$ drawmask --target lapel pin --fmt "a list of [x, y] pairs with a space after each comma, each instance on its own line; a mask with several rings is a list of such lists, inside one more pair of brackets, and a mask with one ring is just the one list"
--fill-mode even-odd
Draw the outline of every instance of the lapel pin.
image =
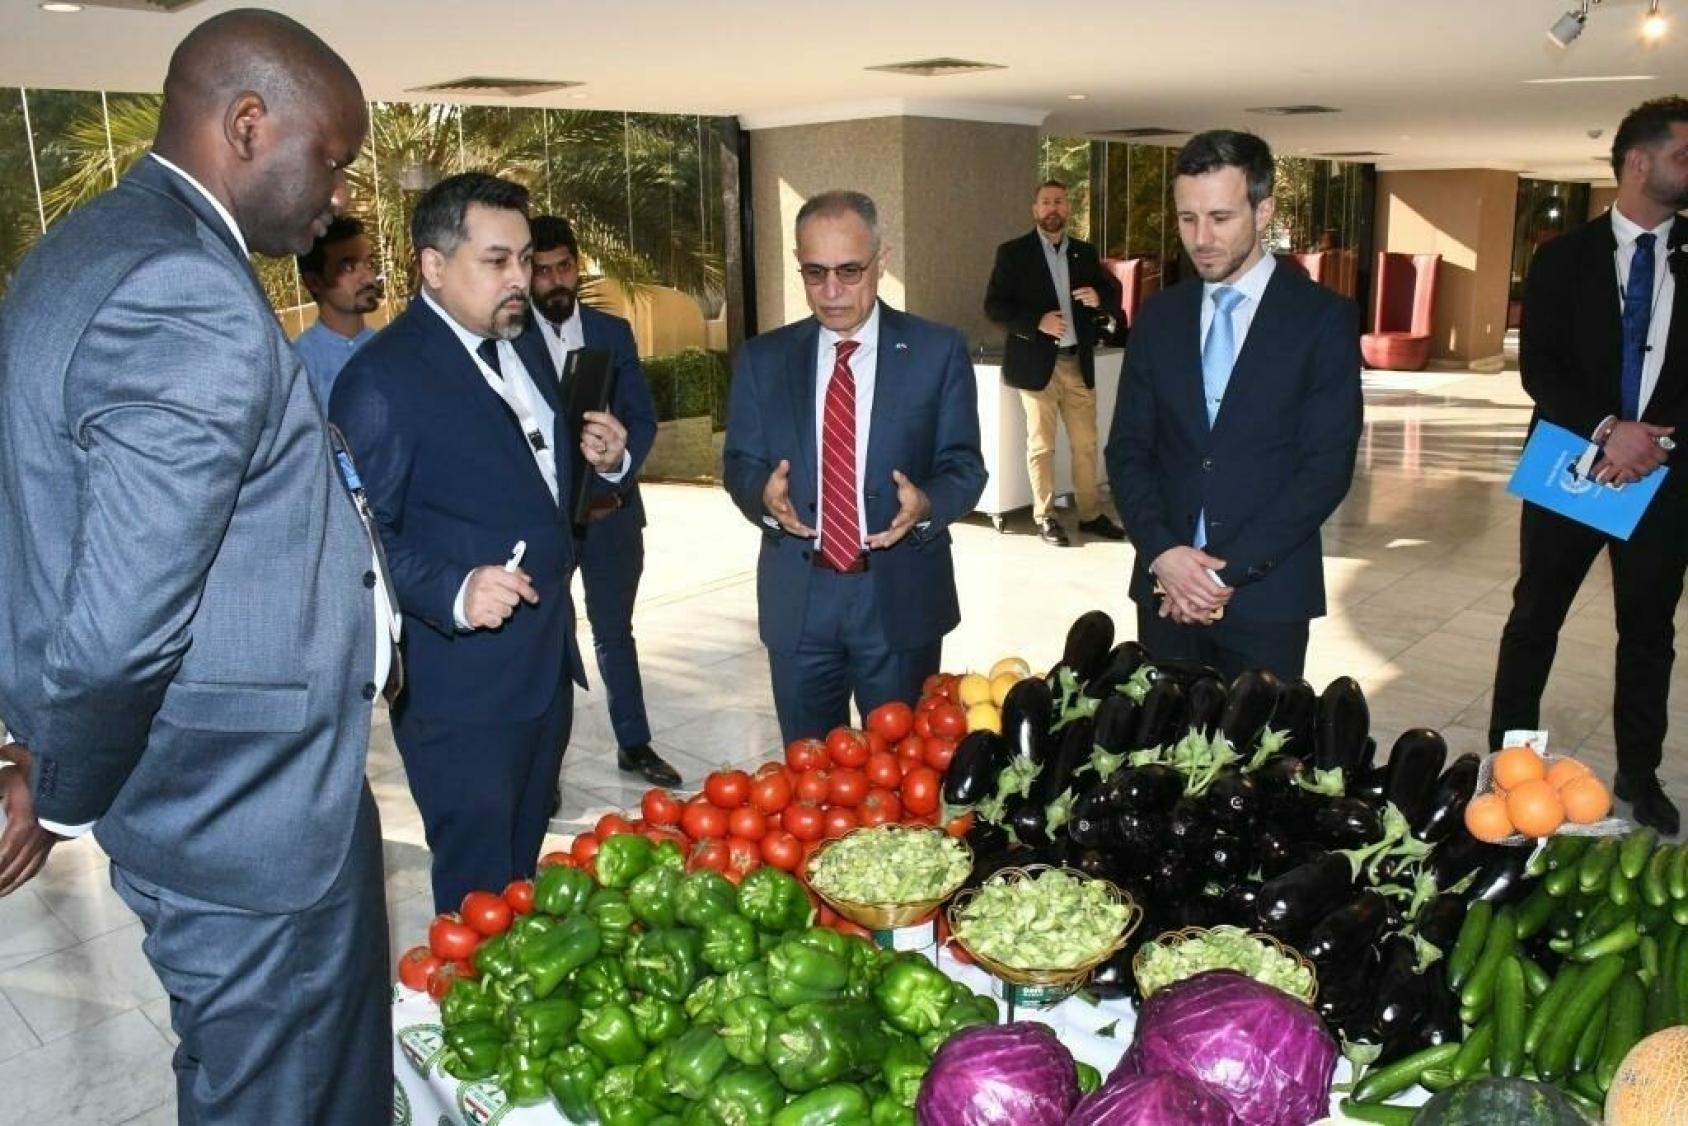
[[908, 345], [904, 342], [899, 341], [894, 344], [894, 350], [905, 352], [908, 351]]

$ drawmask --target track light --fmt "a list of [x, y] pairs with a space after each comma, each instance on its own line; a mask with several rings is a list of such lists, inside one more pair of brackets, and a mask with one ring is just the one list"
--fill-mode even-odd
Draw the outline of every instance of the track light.
[[1663, 13], [1659, 10], [1661, 0], [1651, 0], [1648, 12], [1642, 23], [1642, 36], [1645, 41], [1650, 43], [1658, 41], [1663, 38], [1668, 29], [1668, 22]]
[[1582, 0], [1579, 8], [1566, 11], [1546, 32], [1550, 41], [1560, 48], [1567, 48], [1584, 30], [1588, 17], [1588, 0]]

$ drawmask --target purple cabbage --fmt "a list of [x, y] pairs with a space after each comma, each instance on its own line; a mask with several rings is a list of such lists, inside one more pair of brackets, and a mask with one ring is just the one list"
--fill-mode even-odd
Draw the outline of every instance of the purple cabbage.
[[1079, 1097], [1076, 1066], [1071, 1054], [1049, 1027], [1031, 1021], [980, 1026], [958, 1032], [941, 1046], [922, 1083], [915, 1108], [917, 1121], [924, 1126], [1063, 1126]]
[[1154, 1074], [1116, 1075], [1100, 1088], [1080, 1100], [1065, 1126], [1236, 1126], [1238, 1121], [1225, 1100], [1199, 1083], [1180, 1074], [1162, 1071]]
[[1152, 995], [1139, 1010], [1135, 1039], [1108, 1080], [1110, 1086], [1128, 1076], [1167, 1072], [1184, 1075], [1226, 1100], [1241, 1126], [1300, 1126], [1329, 1114], [1330, 1085], [1339, 1048], [1313, 1009], [1281, 991], [1233, 971], [1210, 971], [1179, 982]]

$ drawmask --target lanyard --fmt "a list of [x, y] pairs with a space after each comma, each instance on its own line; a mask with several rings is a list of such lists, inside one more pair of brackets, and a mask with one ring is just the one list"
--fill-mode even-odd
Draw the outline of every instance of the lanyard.
[[[502, 377], [490, 368], [476, 352], [469, 352], [488, 387], [501, 399], [514, 415], [523, 434], [554, 497], [558, 492], [555, 456], [540, 427], [529, 403], [525, 390], [514, 377], [517, 372], [513, 369], [508, 377]], [[525, 373], [525, 365], [516, 357], [518, 367]]]

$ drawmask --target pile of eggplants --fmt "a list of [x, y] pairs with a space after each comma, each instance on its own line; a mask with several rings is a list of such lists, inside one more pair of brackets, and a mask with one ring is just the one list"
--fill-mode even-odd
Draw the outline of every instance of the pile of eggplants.
[[[1001, 733], [974, 731], [961, 742], [946, 774], [943, 797], [950, 810], [973, 809], [974, 885], [1006, 865], [1060, 863], [1111, 881], [1131, 892], [1147, 913], [1134, 942], [1099, 970], [1089, 989], [1099, 996], [1135, 995], [1130, 962], [1140, 943], [1179, 927], [1229, 924], [1270, 933], [1307, 954], [1318, 970], [1320, 1015], [1348, 1040], [1380, 1044], [1386, 1060], [1459, 1034], [1457, 1012], [1446, 1012], [1440, 966], [1428, 948], [1447, 949], [1468, 901], [1517, 899], [1529, 850], [1477, 843], [1464, 828], [1464, 810], [1476, 787], [1478, 754], [1453, 757], [1439, 733], [1422, 727], [1403, 732], [1380, 763], [1363, 689], [1352, 677], [1338, 677], [1318, 693], [1303, 679], [1286, 681], [1265, 670], [1247, 670], [1227, 685], [1213, 669], [1196, 661], [1156, 661], [1136, 640], [1114, 644], [1114, 625], [1105, 613], [1091, 610], [1072, 624], [1060, 664], [1045, 677], [1024, 679], [1004, 698]], [[1430, 847], [1416, 887], [1387, 886], [1389, 873], [1358, 876], [1345, 852], [1381, 841], [1390, 804], [1404, 817], [1414, 841]], [[1193, 730], [1226, 740], [1235, 757], [1194, 794], [1185, 772], [1161, 762], [1130, 763], [1133, 753], [1173, 745]]]

